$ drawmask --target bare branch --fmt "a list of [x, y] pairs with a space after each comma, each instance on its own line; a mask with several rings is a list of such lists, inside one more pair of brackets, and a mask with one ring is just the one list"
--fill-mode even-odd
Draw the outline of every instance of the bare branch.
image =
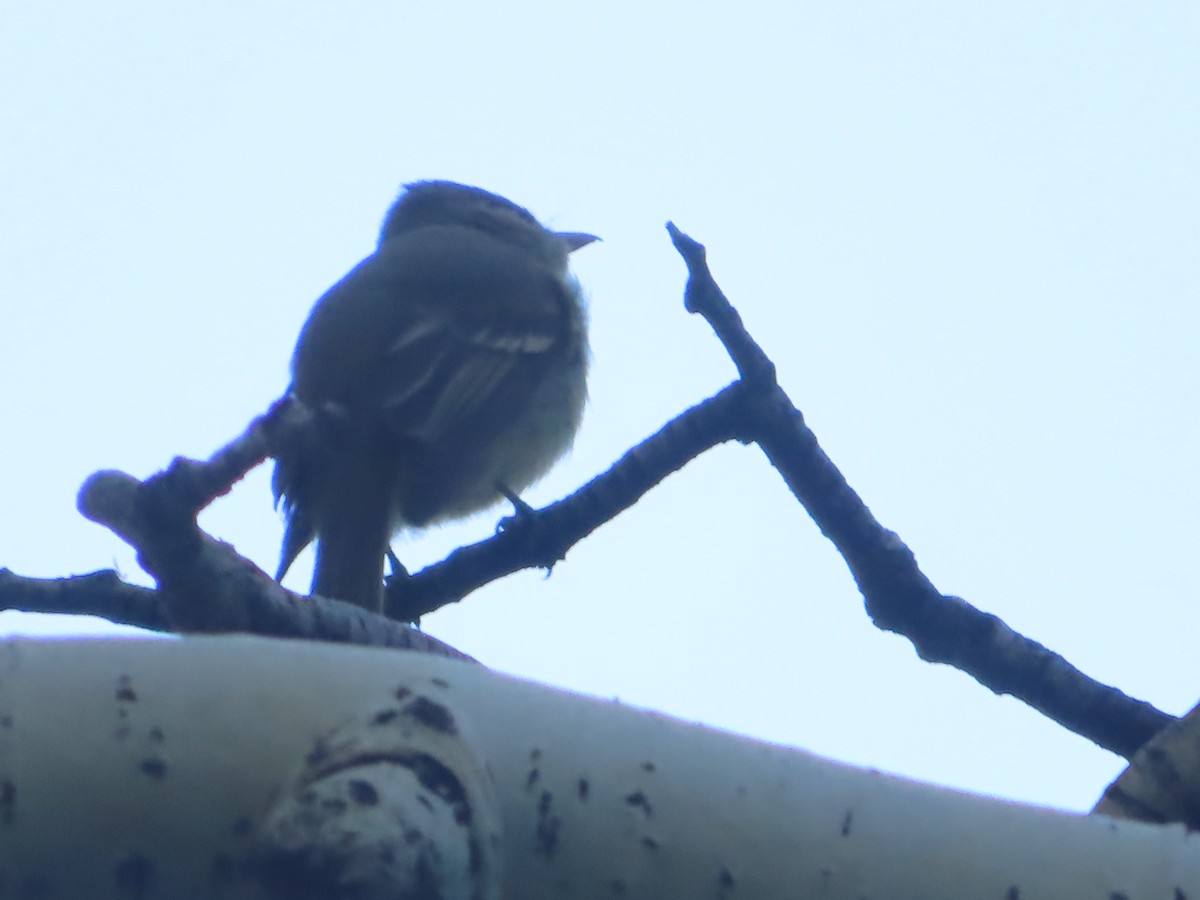
[[[165, 597], [160, 608], [171, 630], [198, 633], [238, 632], [420, 650], [463, 658], [470, 658], [411, 627], [343, 602], [326, 598], [304, 598], [286, 590], [231, 547], [206, 535], [195, 523], [196, 501], [229, 476], [231, 459], [246, 460], [255, 453], [231, 445], [218, 453], [213, 464], [196, 461], [180, 461], [143, 483], [125, 473], [109, 471], [93, 474], [79, 492], [79, 509], [86, 517], [108, 527], [137, 550], [139, 564], [155, 578]], [[244, 435], [251, 441], [259, 440], [254, 426]]]
[[1112, 687], [1096, 682], [1044, 646], [1013, 631], [996, 616], [982, 612], [960, 598], [942, 595], [917, 565], [914, 555], [898, 536], [881, 525], [825, 453], [784, 390], [773, 379], [774, 368], [716, 284], [708, 270], [703, 247], [669, 223], [670, 235], [688, 267], [687, 307], [707, 319], [742, 374], [746, 394], [737, 411], [748, 418], [743, 428], [752, 435], [792, 492], [845, 559], [865, 601], [867, 612], [877, 627], [908, 637], [923, 660], [954, 665], [994, 692], [1014, 696], [1070, 730], [1127, 759], [1152, 736], [1175, 719], [1169, 715]]
[[735, 411], [741, 400], [742, 388], [737, 382], [677, 417], [624, 455], [616, 464], [568, 497], [537, 511], [523, 512], [506, 520], [497, 536], [452, 552], [446, 559], [414, 575], [391, 578], [385, 603], [389, 616], [410, 621], [460, 599], [489, 582], [525, 568], [552, 568], [574, 545], [639, 500], [649, 490], [697, 456], [720, 443], [741, 438], [741, 422]]
[[163, 602], [163, 595], [158, 591], [124, 582], [115, 571], [107, 570], [64, 578], [50, 579], [23, 577], [6, 568], [0, 570], [0, 610], [73, 615], [88, 615], [101, 617], [113, 622], [156, 631], [169, 630], [169, 618]]

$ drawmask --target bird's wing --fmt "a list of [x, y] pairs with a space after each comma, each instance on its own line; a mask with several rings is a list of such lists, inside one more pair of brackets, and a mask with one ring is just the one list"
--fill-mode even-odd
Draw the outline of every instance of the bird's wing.
[[397, 433], [430, 443], [470, 421], [480, 427], [514, 413], [514, 408], [530, 395], [547, 362], [562, 345], [564, 324], [551, 320], [511, 322], [457, 322], [434, 316], [406, 330], [387, 350], [383, 383], [387, 386], [381, 398], [387, 421]]

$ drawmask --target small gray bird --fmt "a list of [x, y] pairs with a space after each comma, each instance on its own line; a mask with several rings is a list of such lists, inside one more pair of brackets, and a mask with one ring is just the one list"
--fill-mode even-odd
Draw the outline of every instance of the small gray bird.
[[318, 554], [311, 592], [381, 611], [385, 555], [394, 532], [464, 516], [496, 503], [505, 489], [518, 493], [546, 473], [570, 446], [579, 425], [586, 396], [588, 353], [585, 312], [578, 284], [568, 270], [568, 254], [598, 239], [591, 234], [548, 231], [524, 208], [482, 189], [445, 181], [425, 181], [408, 185], [386, 215], [376, 250], [318, 300], [302, 330], [293, 356], [291, 392], [319, 415], [316, 440], [284, 451], [276, 462], [272, 488], [287, 517], [279, 579], [314, 537]]

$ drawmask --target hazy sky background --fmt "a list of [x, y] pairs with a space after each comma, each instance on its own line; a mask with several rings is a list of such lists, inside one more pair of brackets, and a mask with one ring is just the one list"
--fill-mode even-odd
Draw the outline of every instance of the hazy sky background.
[[[707, 245], [714, 274], [779, 367], [779, 377], [836, 463], [884, 524], [900, 533], [941, 591], [959, 594], [1103, 680], [1176, 714], [1197, 700], [1198, 395], [1200, 178], [1200, 7], [1190, 3], [593, 3], [213, 2], [7, 3], [0, 14], [1, 109], [0, 366], [6, 439], [0, 452], [0, 564], [25, 575], [58, 576], [114, 566], [145, 583], [129, 547], [74, 512], [75, 491], [92, 470], [114, 467], [145, 477], [177, 454], [207, 456], [284, 391], [291, 346], [313, 301], [372, 248], [380, 218], [403, 182], [433, 177], [476, 183], [511, 197], [554, 226], [603, 235], [574, 265], [592, 300], [591, 406], [573, 455], [526, 497], [537, 506], [568, 493], [669, 418], [728, 383], [734, 370], [704, 323], [681, 308], [684, 269], [662, 227], [669, 218]], [[1123, 763], [956, 671], [919, 662], [908, 642], [873, 629], [845, 566], [754, 447], [727, 446], [694, 463], [573, 551], [547, 581], [537, 572], [512, 577], [426, 619], [425, 628], [497, 669], [937, 783], [1074, 809], [1088, 809]], [[202, 525], [272, 571], [281, 533], [262, 468], [203, 516]], [[400, 544], [411, 569], [488, 534], [501, 510]], [[3, 613], [0, 632], [43, 631], [47, 622]], [[308, 556], [288, 584], [307, 586]]]

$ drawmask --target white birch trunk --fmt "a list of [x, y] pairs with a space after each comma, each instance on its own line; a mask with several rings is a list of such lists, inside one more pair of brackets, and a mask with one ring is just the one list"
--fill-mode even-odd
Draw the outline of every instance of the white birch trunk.
[[[447, 867], [468, 868], [463, 884], [434, 890], [417, 877], [408, 896], [538, 898], [879, 898], [883, 900], [1200, 897], [1200, 841], [1183, 830], [1030, 808], [906, 781], [622, 706], [503, 677], [475, 665], [422, 654], [241, 637], [170, 640], [7, 641], [0, 646], [0, 898], [232, 898], [343, 895], [264, 887], [262, 847], [278, 847], [291, 822], [314, 824], [306, 811], [288, 820], [288, 804], [297, 798], [314, 810], [315, 782], [354, 759], [362, 771], [320, 789], [345, 793], [345, 806], [389, 810], [378, 828], [426, 814], [431, 787], [423, 775], [396, 788], [381, 787], [371, 772], [417, 758], [442, 760], [467, 797], [441, 796], [457, 814], [429, 811], [471, 831], [435, 839], [460, 843], [432, 853]], [[400, 793], [397, 808], [359, 802], [378, 789]], [[402, 722], [383, 738], [361, 723]], [[432, 737], [405, 723], [430, 724]]]

